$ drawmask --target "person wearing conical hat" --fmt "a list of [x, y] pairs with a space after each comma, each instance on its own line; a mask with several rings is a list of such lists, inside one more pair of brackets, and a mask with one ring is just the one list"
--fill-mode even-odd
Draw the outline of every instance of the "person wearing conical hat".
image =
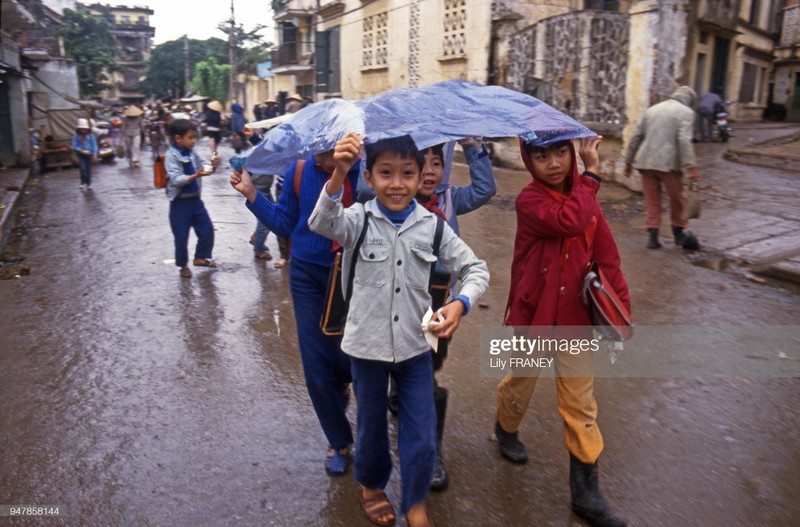
[[287, 98], [286, 113], [290, 114], [295, 113], [300, 110], [303, 106], [303, 97], [297, 93]]
[[205, 135], [211, 139], [211, 151], [216, 153], [216, 151], [221, 139], [221, 124], [223, 107], [219, 101], [214, 100], [208, 103], [203, 122], [204, 122]]
[[123, 114], [124, 118], [122, 124], [122, 134], [124, 142], [125, 150], [128, 160], [129, 168], [138, 168], [141, 163], [140, 158], [141, 138], [143, 127], [143, 110], [133, 104], [124, 109]]

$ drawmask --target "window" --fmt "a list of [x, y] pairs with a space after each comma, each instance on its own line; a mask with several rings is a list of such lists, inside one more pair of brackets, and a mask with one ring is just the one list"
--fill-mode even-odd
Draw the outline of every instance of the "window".
[[373, 67], [383, 67], [387, 66], [388, 56], [387, 46], [388, 38], [388, 12], [383, 12], [363, 19], [362, 32], [362, 62], [361, 66], [366, 68]]
[[340, 91], [339, 43], [339, 37], [340, 29], [337, 27], [328, 31], [316, 33], [315, 42], [316, 47], [315, 56], [316, 78], [316, 92], [336, 93]]
[[749, 23], [753, 25], [758, 25], [759, 18], [760, 4], [760, 0], [751, 0], [749, 19]]
[[619, 11], [619, 0], [585, 0], [584, 4], [584, 8], [587, 10], [591, 9], [595, 10], [614, 11]]
[[739, 101], [743, 103], [751, 103], [756, 102], [755, 95], [756, 97], [756, 90], [758, 74], [758, 69], [756, 65], [748, 63], [744, 63], [743, 71], [740, 89]]
[[462, 57], [466, 56], [466, 15], [465, 0], [445, 0], [444, 28], [443, 39], [443, 56], [447, 58], [450, 57]]
[[120, 18], [120, 24], [123, 25], [130, 25], [131, 21], [131, 19], [129, 15], [122, 15]]

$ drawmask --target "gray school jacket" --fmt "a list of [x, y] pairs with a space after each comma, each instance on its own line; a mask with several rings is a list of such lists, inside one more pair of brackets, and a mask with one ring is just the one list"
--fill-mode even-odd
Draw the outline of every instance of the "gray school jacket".
[[[343, 263], [343, 284], [345, 292], [349, 286], [346, 274], [367, 213], [371, 214], [365, 239], [360, 249], [353, 282], [353, 290], [341, 348], [347, 354], [361, 359], [400, 362], [428, 352], [430, 348], [421, 331], [421, 320], [431, 303], [428, 287], [431, 265], [437, 259], [433, 254], [433, 242], [437, 221], [434, 214], [417, 205], [399, 229], [380, 211], [374, 199], [364, 204], [357, 203], [346, 209], [341, 205], [341, 199], [333, 200], [324, 188], [309, 219], [310, 230], [338, 242], [344, 248]], [[473, 307], [489, 285], [489, 273], [486, 263], [477, 257], [445, 222], [438, 259], [450, 273], [458, 276], [461, 281], [460, 294], [465, 295]]]

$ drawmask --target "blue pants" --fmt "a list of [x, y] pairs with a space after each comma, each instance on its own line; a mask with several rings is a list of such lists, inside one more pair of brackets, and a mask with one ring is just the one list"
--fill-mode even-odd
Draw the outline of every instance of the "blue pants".
[[81, 184], [91, 186], [92, 166], [92, 156], [85, 154], [78, 154], [80, 177]]
[[185, 267], [188, 263], [188, 240], [190, 231], [193, 227], [198, 240], [193, 258], [211, 259], [214, 245], [214, 228], [203, 202], [200, 197], [186, 199], [176, 199], [170, 202], [169, 217], [170, 225], [173, 233], [175, 249], [175, 262], [177, 267]]
[[320, 328], [320, 321], [324, 307], [329, 267], [311, 263], [292, 258], [289, 270], [290, 274], [290, 287], [292, 296], [300, 350], [306, 385], [315, 412], [329, 444], [332, 448], [339, 449], [353, 444], [352, 430], [345, 412], [347, 405], [347, 388], [351, 381], [350, 358], [341, 351], [339, 337], [330, 337], [323, 334]]
[[355, 465], [356, 479], [362, 486], [372, 489], [384, 489], [388, 483], [392, 468], [387, 425], [387, 388], [390, 374], [397, 389], [398, 397], [398, 447], [402, 480], [401, 514], [406, 514], [412, 506], [426, 501], [432, 477], [436, 448], [436, 417], [433, 394], [433, 375], [431, 353], [425, 352], [413, 358], [397, 363], [352, 358], [353, 384], [357, 402], [357, 435]]
[[[257, 220], [256, 226], [253, 237], [253, 249], [255, 253], [260, 253], [266, 250], [265, 244], [269, 231], [266, 225]], [[258, 189], [269, 201], [274, 203], [275, 201], [269, 188], [264, 189]]]

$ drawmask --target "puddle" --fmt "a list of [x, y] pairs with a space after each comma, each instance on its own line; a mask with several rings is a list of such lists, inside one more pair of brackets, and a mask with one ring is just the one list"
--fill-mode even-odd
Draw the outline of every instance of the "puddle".
[[711, 258], [700, 258], [692, 260], [693, 265], [716, 271], [727, 271], [732, 265], [732, 261], [723, 257], [713, 257]]

